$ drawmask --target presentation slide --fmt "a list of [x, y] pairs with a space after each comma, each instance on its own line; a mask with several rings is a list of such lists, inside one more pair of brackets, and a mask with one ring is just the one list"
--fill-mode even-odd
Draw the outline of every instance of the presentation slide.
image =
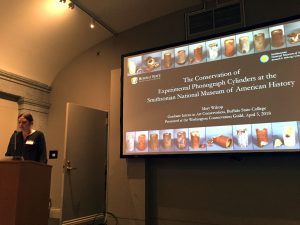
[[300, 19], [295, 19], [283, 23], [266, 26], [233, 34], [167, 48], [162, 48], [154, 51], [128, 55], [123, 57], [122, 92], [122, 145], [121, 156], [165, 155], [176, 154], [236, 153], [257, 152], [292, 152], [299, 151], [300, 111], [300, 106], [298, 98], [300, 94]]

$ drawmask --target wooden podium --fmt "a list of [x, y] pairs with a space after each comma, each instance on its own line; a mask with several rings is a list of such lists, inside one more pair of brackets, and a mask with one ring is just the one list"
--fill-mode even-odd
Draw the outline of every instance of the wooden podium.
[[51, 172], [52, 166], [32, 161], [6, 160], [1, 160], [0, 163], [0, 225], [47, 225], [49, 216], [49, 206], [50, 190]]

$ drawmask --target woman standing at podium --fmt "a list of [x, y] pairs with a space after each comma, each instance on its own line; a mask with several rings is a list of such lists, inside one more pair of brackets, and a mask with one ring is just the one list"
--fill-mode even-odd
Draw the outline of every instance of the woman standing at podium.
[[15, 131], [11, 137], [5, 156], [9, 156], [22, 157], [26, 160], [30, 160], [39, 162], [43, 163], [47, 163], [46, 145], [45, 138], [43, 132], [36, 130], [32, 129], [33, 123], [33, 116], [29, 113], [23, 113], [18, 116], [18, 124], [19, 132]]

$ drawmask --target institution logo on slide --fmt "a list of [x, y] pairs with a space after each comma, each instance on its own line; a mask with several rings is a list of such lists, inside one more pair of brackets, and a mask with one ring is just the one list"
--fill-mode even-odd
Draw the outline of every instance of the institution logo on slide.
[[260, 62], [263, 63], [267, 63], [269, 60], [269, 56], [265, 54], [260, 57]]
[[138, 77], [132, 77], [131, 80], [131, 84], [137, 84], [138, 82]]

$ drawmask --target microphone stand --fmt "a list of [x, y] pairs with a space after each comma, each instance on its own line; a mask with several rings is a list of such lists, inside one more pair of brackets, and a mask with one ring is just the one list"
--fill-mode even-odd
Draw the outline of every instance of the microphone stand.
[[15, 129], [14, 134], [14, 147], [13, 160], [23, 160], [23, 157], [22, 156], [18, 156], [17, 153], [17, 139], [16, 141], [17, 136], [17, 132]]

